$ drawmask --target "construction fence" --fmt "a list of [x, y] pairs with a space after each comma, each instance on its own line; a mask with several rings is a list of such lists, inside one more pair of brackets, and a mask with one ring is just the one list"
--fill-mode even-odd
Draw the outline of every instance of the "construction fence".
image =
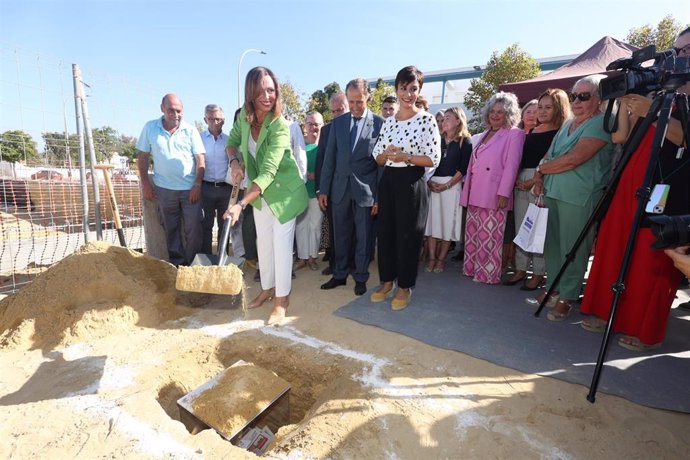
[[[79, 172], [57, 167], [28, 167], [24, 165], [13, 165], [21, 171], [13, 177], [5, 173], [0, 174], [0, 294], [12, 293], [33, 280], [36, 275], [75, 251], [88, 241], [102, 240], [116, 245], [120, 244], [115, 222], [113, 208], [103, 175], [104, 171], [96, 170], [99, 201], [95, 201], [93, 183], [90, 179], [80, 180]], [[142, 201], [138, 178], [116, 173], [112, 184], [126, 246], [133, 249], [145, 250], [145, 240]], [[0, 171], [6, 171], [7, 165], [0, 162]], [[87, 197], [87, 207], [84, 206], [84, 189]]]

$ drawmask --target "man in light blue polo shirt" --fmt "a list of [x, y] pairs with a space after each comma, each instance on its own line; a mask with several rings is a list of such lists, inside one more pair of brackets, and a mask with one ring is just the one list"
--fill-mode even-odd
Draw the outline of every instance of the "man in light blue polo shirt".
[[[175, 265], [189, 265], [202, 246], [202, 226], [201, 185], [205, 170], [204, 155], [204, 146], [198, 131], [193, 125], [182, 120], [183, 112], [183, 104], [175, 94], [166, 94], [161, 103], [162, 118], [147, 122], [143, 129], [136, 146], [138, 153], [138, 167], [143, 196], [147, 200], [157, 202], [166, 235], [169, 261]], [[148, 172], [151, 158], [153, 162], [153, 184], [149, 179]]]

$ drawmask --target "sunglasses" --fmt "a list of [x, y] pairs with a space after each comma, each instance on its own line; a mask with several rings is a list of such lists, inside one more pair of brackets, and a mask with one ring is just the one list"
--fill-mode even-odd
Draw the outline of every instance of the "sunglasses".
[[569, 95], [569, 99], [571, 103], [578, 99], [583, 102], [589, 101], [593, 95], [589, 92], [583, 92], [581, 93], [570, 93]]

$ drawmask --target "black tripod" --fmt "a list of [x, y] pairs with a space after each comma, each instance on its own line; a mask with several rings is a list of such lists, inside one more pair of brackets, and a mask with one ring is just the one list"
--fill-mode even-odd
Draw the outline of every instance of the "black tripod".
[[624, 282], [628, 269], [633, 249], [642, 220], [644, 210], [651, 194], [651, 185], [658, 160], [660, 148], [664, 139], [673, 103], [677, 98], [681, 111], [681, 120], [687, 120], [687, 99], [683, 96], [679, 97], [675, 90], [669, 90], [657, 95], [644, 119], [636, 125], [624, 148], [624, 154], [615, 170], [612, 178], [607, 185], [605, 192], [599, 201], [573, 246], [566, 256], [566, 260], [562, 266], [534, 315], [538, 317], [552, 293], [555, 289], [568, 266], [574, 258], [576, 253], [594, 224], [600, 222], [607, 210], [623, 171], [650, 126], [657, 120], [657, 125], [652, 145], [650, 157], [646, 170], [643, 182], [637, 190], [636, 194], [638, 201], [636, 210], [616, 282], [612, 286], [614, 296], [609, 317], [597, 360], [587, 400], [593, 403], [608, 347], [619, 300], [625, 288]]

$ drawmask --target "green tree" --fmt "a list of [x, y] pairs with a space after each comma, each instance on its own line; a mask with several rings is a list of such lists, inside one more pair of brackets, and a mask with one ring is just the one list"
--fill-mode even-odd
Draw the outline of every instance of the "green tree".
[[126, 135], [121, 135], [120, 137], [121, 149], [120, 154], [127, 157], [131, 160], [135, 160], [137, 157], [137, 152], [136, 145], [137, 139]]
[[384, 82], [382, 78], [379, 78], [371, 94], [371, 98], [368, 105], [369, 109], [373, 112], [377, 114], [381, 115], [382, 103], [383, 99], [387, 97], [395, 94], [395, 88], [391, 85]]
[[280, 83], [282, 101], [283, 103], [283, 113], [285, 117], [294, 121], [303, 122], [305, 117], [305, 113], [303, 107], [300, 95], [289, 81]]
[[21, 161], [25, 161], [39, 157], [35, 142], [29, 134], [20, 130], [10, 130], [0, 134], [0, 158], [10, 163], [15, 163]]
[[102, 126], [104, 127], [92, 129], [92, 135], [97, 162], [107, 162], [113, 153], [120, 153], [121, 149], [121, 143], [117, 131], [113, 128], [109, 126]]
[[44, 153], [51, 164], [53, 163], [64, 162], [67, 160], [67, 153], [69, 150], [69, 154], [72, 160], [78, 160], [78, 149], [79, 147], [77, 134], [71, 133], [66, 136], [64, 132], [45, 132], [41, 134], [45, 145]]
[[656, 49], [660, 51], [671, 48], [675, 39], [680, 32], [689, 26], [683, 25], [670, 14], [662, 19], [655, 28], [648, 24], [630, 29], [626, 39], [628, 43], [641, 48], [651, 45], [656, 45]]
[[479, 129], [479, 115], [483, 107], [490, 97], [498, 91], [499, 85], [533, 78], [539, 75], [540, 67], [539, 62], [521, 48], [518, 43], [514, 43], [500, 53], [495, 51], [486, 65], [486, 69], [479, 78], [471, 80], [469, 89], [464, 98], [464, 105], [472, 112], [473, 116], [470, 125], [471, 130], [475, 131]]
[[313, 93], [307, 102], [307, 111], [318, 111], [324, 116], [324, 122], [328, 123], [333, 118], [330, 109], [329, 101], [332, 95], [337, 93], [342, 92], [340, 85], [336, 82], [331, 82], [324, 87], [323, 90], [318, 90]]

